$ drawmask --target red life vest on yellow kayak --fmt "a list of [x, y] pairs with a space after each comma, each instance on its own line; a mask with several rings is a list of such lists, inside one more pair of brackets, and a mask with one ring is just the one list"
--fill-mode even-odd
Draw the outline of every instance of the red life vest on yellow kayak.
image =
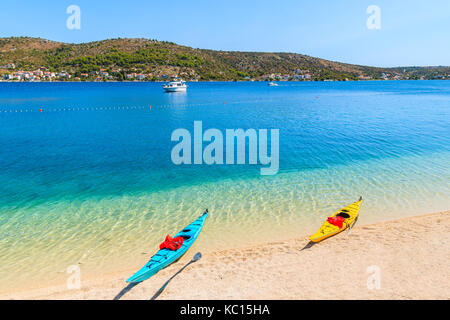
[[340, 216], [336, 216], [334, 217], [329, 217], [327, 220], [329, 223], [338, 227], [341, 228], [343, 227], [343, 222], [346, 220], [342, 217]]

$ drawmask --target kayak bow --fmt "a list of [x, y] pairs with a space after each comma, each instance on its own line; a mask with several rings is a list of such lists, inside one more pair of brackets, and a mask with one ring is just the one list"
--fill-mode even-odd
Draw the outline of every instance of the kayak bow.
[[179, 237], [183, 237], [183, 243], [178, 250], [161, 249], [152, 257], [148, 263], [126, 281], [130, 283], [136, 283], [141, 282], [149, 278], [165, 267], [176, 261], [183, 256], [192, 245], [198, 237], [203, 227], [205, 220], [208, 215], [208, 209], [200, 217], [187, 226], [174, 236], [174, 238]]

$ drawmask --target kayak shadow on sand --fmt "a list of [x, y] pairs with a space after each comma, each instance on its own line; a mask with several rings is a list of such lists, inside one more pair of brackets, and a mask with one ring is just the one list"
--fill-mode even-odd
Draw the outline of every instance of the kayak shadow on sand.
[[[179, 274], [186, 268], [191, 264], [201, 259], [202, 255], [199, 251], [191, 260], [167, 280], [164, 284], [154, 295], [150, 300], [154, 300], [159, 297], [159, 296], [164, 290], [173, 278], [174, 278]], [[134, 283], [130, 283], [124, 288], [115, 296], [113, 300], [118, 300], [131, 290], [133, 288], [139, 284], [141, 282], [138, 282]]]
[[302, 251], [310, 248], [316, 244], [315, 242], [311, 241], [309, 242], [304, 246], [306, 247], [304, 247], [299, 251]]
[[114, 298], [113, 300], [118, 300], [133, 288], [139, 284], [140, 283], [129, 283], [126, 287], [121, 290]]
[[177, 272], [167, 280], [164, 284], [154, 295], [150, 300], [156, 300], [166, 287], [173, 278], [174, 278], [186, 268], [191, 264], [201, 259], [202, 255], [199, 251], [193, 258], [191, 261], [190, 261], [185, 265]]

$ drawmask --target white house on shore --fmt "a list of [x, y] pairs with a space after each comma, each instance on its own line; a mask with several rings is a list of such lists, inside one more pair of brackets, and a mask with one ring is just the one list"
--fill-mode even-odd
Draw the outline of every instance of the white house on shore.
[[71, 77], [72, 76], [65, 71], [60, 72], [58, 75], [60, 78], [65, 78], [70, 79]]

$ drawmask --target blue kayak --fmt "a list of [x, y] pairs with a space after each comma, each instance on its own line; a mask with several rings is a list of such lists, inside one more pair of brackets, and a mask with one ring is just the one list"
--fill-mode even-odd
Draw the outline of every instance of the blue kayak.
[[143, 268], [142, 268], [127, 280], [127, 282], [134, 283], [141, 282], [149, 278], [165, 267], [176, 261], [184, 255], [198, 237], [202, 229], [207, 216], [208, 216], [208, 209], [200, 217], [187, 226], [172, 238], [183, 237], [183, 243], [178, 250], [162, 249], [157, 252]]

